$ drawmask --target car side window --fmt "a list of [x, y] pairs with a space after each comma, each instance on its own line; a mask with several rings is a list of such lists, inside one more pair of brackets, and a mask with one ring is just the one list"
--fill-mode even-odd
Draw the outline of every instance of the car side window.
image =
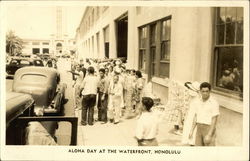
[[43, 62], [39, 60], [35, 60], [34, 62], [36, 66], [43, 66]]
[[12, 65], [19, 65], [19, 62], [17, 60], [13, 60], [9, 63]]
[[25, 65], [29, 65], [32, 64], [28, 61], [26, 60], [22, 60], [21, 59], [20, 64]]

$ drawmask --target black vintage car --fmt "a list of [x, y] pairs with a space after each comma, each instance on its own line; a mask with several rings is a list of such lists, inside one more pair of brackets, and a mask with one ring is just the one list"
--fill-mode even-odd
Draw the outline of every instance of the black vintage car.
[[[35, 102], [31, 95], [27, 94], [12, 92], [8, 92], [6, 96], [6, 145], [77, 145], [77, 117], [53, 116], [39, 116], [35, 115], [34, 110], [35, 106]], [[62, 127], [63, 129], [66, 127], [54, 126], [59, 124], [57, 123], [68, 122], [72, 125], [70, 126], [69, 132], [66, 137], [62, 135], [62, 132], [58, 132]], [[66, 139], [69, 142], [65, 142]]]
[[65, 95], [64, 95], [66, 87], [66, 83], [60, 83], [60, 75], [57, 71], [56, 69], [47, 67], [26, 67], [20, 69], [16, 71], [14, 78], [12, 90], [14, 92], [30, 94], [33, 98], [35, 101], [36, 106], [35, 108], [35, 112], [39, 112], [39, 111], [43, 113], [43, 115], [59, 115], [63, 114], [63, 106], [65, 99]]
[[[64, 114], [63, 109], [65, 101], [65, 94], [66, 84], [60, 83], [60, 76], [56, 69], [52, 68], [44, 67], [26, 67], [17, 70], [14, 76], [12, 91], [13, 92], [11, 97], [7, 97], [6, 104], [7, 105], [6, 118], [7, 127], [6, 134], [7, 138], [10, 137], [9, 139], [6, 139], [6, 143], [12, 145], [24, 145], [58, 145], [58, 140], [57, 129], [60, 128], [60, 122], [71, 122], [71, 140], [67, 139], [62, 139], [68, 141], [70, 145], [76, 145], [77, 117], [65, 117]], [[14, 140], [15, 142], [10, 141]], [[60, 136], [59, 141], [60, 143]]]
[[15, 57], [17, 58], [11, 58], [13, 59], [9, 62], [10, 63], [6, 65], [6, 78], [13, 78], [14, 75], [17, 70], [23, 67], [30, 66], [44, 66], [43, 61], [41, 59], [25, 58], [19, 58]]

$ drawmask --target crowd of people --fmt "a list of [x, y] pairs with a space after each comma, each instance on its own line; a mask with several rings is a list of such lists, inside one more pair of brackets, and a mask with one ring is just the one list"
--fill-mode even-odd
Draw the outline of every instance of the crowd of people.
[[97, 105], [98, 111], [98, 120], [105, 124], [109, 121], [115, 124], [119, 123], [122, 115], [127, 119], [139, 116], [142, 110], [140, 102], [144, 85], [144, 80], [140, 71], [136, 71], [132, 69], [126, 69], [126, 65], [120, 60], [111, 60], [103, 63], [86, 59], [86, 61], [80, 60], [80, 63], [73, 64], [71, 72], [72, 74], [72, 78], [74, 81], [73, 86], [75, 91], [74, 102], [75, 110], [82, 109], [82, 116], [81, 125], [94, 125], [94, 118], [93, 120], [94, 113], [94, 106]]
[[[105, 63], [86, 59], [86, 61], [80, 60], [80, 63], [73, 63], [71, 71], [72, 75], [74, 91], [74, 104], [75, 110], [81, 110], [81, 125], [84, 126], [88, 125], [92, 126], [97, 121], [101, 122], [102, 124], [111, 123], [116, 124], [120, 123], [122, 116], [126, 119], [137, 118], [137, 124], [135, 132], [135, 136], [140, 146], [154, 146], [158, 145], [156, 137], [158, 131], [159, 119], [152, 114], [151, 108], [153, 107], [154, 103], [152, 98], [145, 96], [144, 90], [145, 84], [141, 71], [126, 68], [126, 64], [119, 60], [112, 60], [104, 62]], [[200, 85], [196, 91], [201, 95], [192, 101], [190, 105], [189, 118], [185, 123], [185, 127], [182, 140], [183, 144], [198, 145], [214, 145], [216, 121], [219, 114], [219, 107], [217, 102], [212, 98], [210, 96], [211, 85], [205, 82]], [[96, 106], [98, 110], [97, 119], [98, 120], [94, 120], [94, 109]], [[206, 106], [205, 109], [201, 107]]]
[[[96, 121], [100, 121], [103, 124], [109, 123], [117, 124], [121, 121], [121, 117], [128, 119], [135, 118], [139, 119], [136, 132], [136, 136], [139, 145], [144, 145], [144, 141], [146, 145], [157, 145], [155, 138], [157, 131], [158, 124], [156, 123], [155, 118], [150, 114], [150, 110], [154, 103], [152, 98], [148, 97], [143, 97], [143, 88], [145, 85], [141, 71], [137, 71], [132, 69], [127, 69], [125, 64], [120, 60], [111, 60], [103, 63], [86, 59], [85, 63], [81, 59], [79, 63], [73, 63], [71, 71], [67, 71], [72, 73], [74, 92], [74, 102], [75, 110], [81, 110], [81, 125], [84, 126], [88, 125], [92, 126]], [[152, 129], [148, 126], [149, 135], [147, 140], [143, 136], [145, 132], [142, 128], [146, 122], [144, 121], [150, 121], [151, 118], [154, 125], [153, 134]], [[97, 106], [97, 120], [94, 120], [94, 109]]]

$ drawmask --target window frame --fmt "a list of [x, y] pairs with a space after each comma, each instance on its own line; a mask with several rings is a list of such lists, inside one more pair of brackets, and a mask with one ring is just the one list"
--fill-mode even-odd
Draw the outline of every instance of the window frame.
[[[139, 54], [138, 65], [138, 69], [144, 72], [146, 71], [146, 67], [147, 61], [146, 57], [147, 47], [148, 32], [148, 28], [147, 26], [143, 26], [138, 28], [139, 30], [138, 29], [139, 33]], [[143, 36], [143, 30], [144, 28], [146, 33], [145, 37], [141, 36], [141, 33]], [[140, 47], [142, 46], [141, 44], [142, 42], [140, 41], [144, 41], [143, 44], [144, 42], [144, 47]], [[145, 63], [145, 68], [143, 68], [144, 66], [144, 61]], [[140, 52], [143, 51], [143, 53]]]
[[[237, 30], [237, 25], [238, 21], [237, 20], [234, 22], [229, 22], [231, 23], [235, 23], [234, 34], [234, 44], [227, 44], [226, 41], [226, 24], [230, 24], [226, 22], [224, 24], [224, 33], [223, 44], [217, 44], [218, 37], [216, 36], [218, 35], [217, 30], [217, 26], [223, 24], [218, 24], [217, 20], [218, 18], [218, 9], [223, 7], [215, 7], [213, 10], [214, 15], [213, 16], [214, 21], [213, 22], [213, 45], [212, 50], [213, 52], [211, 62], [212, 67], [211, 79], [210, 79], [212, 83], [212, 91], [221, 95], [236, 99], [243, 100], [243, 91], [236, 91], [221, 87], [218, 86], [217, 83], [219, 79], [218, 78], [218, 68], [219, 54], [218, 49], [222, 48], [235, 47], [242, 47], [242, 61], [244, 64], [243, 56], [244, 58], [244, 39], [243, 39], [243, 40], [242, 44], [237, 44], [237, 38], [236, 34]], [[243, 26], [244, 24], [244, 7], [243, 9]], [[243, 31], [243, 36], [242, 38], [244, 38], [244, 33], [244, 29]], [[244, 66], [242, 66], [243, 72], [244, 70]], [[244, 85], [244, 81], [243, 79], [243, 84]], [[225, 8], [230, 8], [228, 7], [227, 7]], [[225, 15], [227, 15], [226, 12]], [[243, 88], [244, 90], [244, 86], [243, 86]]]
[[[146, 61], [146, 69], [142, 71], [148, 74], [149, 80], [150, 80], [154, 77], [165, 78], [169, 78], [170, 76], [170, 57], [169, 60], [161, 60], [161, 38], [162, 30], [160, 26], [159, 26], [163, 21], [170, 20], [170, 38], [169, 40], [171, 45], [171, 27], [172, 15], [170, 15], [165, 17], [140, 26], [138, 28], [138, 38], [139, 36], [138, 43], [138, 69], [141, 70], [140, 65], [141, 64], [140, 61], [140, 50], [141, 52], [140, 43], [140, 29], [146, 27], [144, 28], [148, 28], [148, 33], [146, 49], [145, 53], [147, 54], [145, 55]], [[153, 25], [156, 24], [156, 33], [155, 48], [155, 71], [153, 74], [152, 69], [148, 69], [148, 68], [152, 68], [151, 49], [151, 26]], [[160, 71], [161, 67], [162, 64], [166, 64], [167, 63], [168, 65], [169, 63], [167, 71], [168, 69], [167, 75], [162, 75]], [[170, 49], [170, 56], [171, 54], [171, 47]]]

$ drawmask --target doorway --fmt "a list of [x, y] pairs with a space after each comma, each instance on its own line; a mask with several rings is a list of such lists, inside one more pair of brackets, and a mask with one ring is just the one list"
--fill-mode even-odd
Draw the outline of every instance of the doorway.
[[126, 59], [127, 59], [127, 47], [128, 41], [127, 43], [128, 39], [128, 17], [127, 13], [125, 14], [116, 21], [117, 35], [117, 57], [122, 57]]

